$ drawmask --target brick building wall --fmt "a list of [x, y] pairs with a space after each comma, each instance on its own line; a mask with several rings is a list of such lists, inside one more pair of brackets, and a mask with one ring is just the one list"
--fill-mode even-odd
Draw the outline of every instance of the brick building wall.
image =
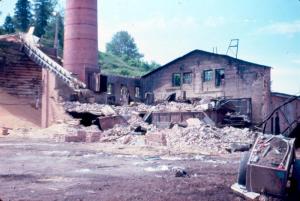
[[[275, 132], [275, 119], [278, 113], [280, 129], [281, 132], [285, 130], [292, 123], [296, 120], [300, 120], [300, 99], [298, 99], [286, 105], [281, 108], [280, 109], [277, 114], [275, 113], [267, 123], [267, 132]], [[271, 104], [270, 106], [272, 111], [284, 103], [292, 98], [294, 98], [290, 95], [289, 95], [281, 93], [272, 93], [271, 96]]]
[[[29, 127], [33, 125], [41, 127], [47, 127], [56, 121], [64, 119], [63, 110], [58, 103], [58, 92], [56, 89], [56, 83], [60, 79], [44, 68], [33, 62], [22, 50], [22, 44], [19, 40], [18, 35], [5, 35], [0, 37], [0, 92], [5, 95], [0, 96], [0, 107], [5, 113], [0, 113], [0, 124], [11, 125], [11, 122], [1, 122], [1, 119], [7, 120], [2, 116], [11, 116], [12, 121], [14, 121], [18, 127], [18, 121], [22, 122], [25, 121], [24, 125], [25, 127], [27, 123]], [[48, 49], [42, 49], [50, 54], [50, 57], [55, 60], [58, 61], [54, 51], [48, 51]], [[10, 104], [9, 100], [13, 100], [13, 105], [8, 105]]]
[[17, 96], [21, 98], [26, 98], [30, 99], [34, 101], [41, 98], [42, 88], [41, 89], [42, 77], [42, 68], [33, 62], [20, 50], [21, 44], [15, 41], [7, 41], [5, 40], [0, 42], [0, 87], [9, 94]]
[[[147, 92], [153, 92], [156, 101], [163, 100], [167, 98], [171, 93], [176, 93], [177, 97], [183, 97], [184, 92], [187, 98], [202, 98], [207, 97], [214, 98], [218, 97], [237, 98], [251, 98], [253, 111], [253, 121], [256, 123], [260, 122], [269, 113], [270, 107], [270, 67], [260, 65], [232, 58], [227, 56], [214, 54], [197, 50], [196, 50], [163, 66], [160, 68], [142, 77], [143, 89], [143, 95]], [[174, 87], [174, 74], [180, 75], [180, 85]], [[221, 70], [224, 72], [224, 79], [220, 79], [220, 75], [216, 73]], [[188, 73], [191, 80], [187, 82], [188, 79], [184, 78]]]
[[121, 104], [123, 98], [122, 93], [128, 92], [131, 100], [139, 102], [140, 101], [141, 101], [142, 96], [141, 91], [142, 93], [142, 86], [141, 79], [139, 78], [134, 78], [122, 76], [109, 75], [105, 75], [107, 78], [107, 98], [112, 97], [115, 101], [116, 104]]

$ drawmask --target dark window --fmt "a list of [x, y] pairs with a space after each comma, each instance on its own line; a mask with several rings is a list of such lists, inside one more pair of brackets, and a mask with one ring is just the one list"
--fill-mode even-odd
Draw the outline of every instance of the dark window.
[[135, 87], [135, 96], [136, 98], [140, 98], [140, 87]]
[[108, 83], [107, 86], [107, 94], [111, 94], [109, 95], [113, 94], [113, 84], [112, 83]]
[[172, 85], [173, 87], [177, 87], [181, 86], [181, 74], [179, 73], [174, 73], [172, 76]]
[[129, 93], [127, 86], [123, 85], [121, 85], [121, 88], [120, 92], [122, 96], [130, 94]]
[[215, 78], [215, 83], [217, 87], [223, 85], [224, 83], [225, 76], [224, 69], [216, 69], [215, 74], [216, 80]]
[[95, 92], [99, 92], [100, 90], [100, 75], [99, 73], [91, 72], [88, 71], [87, 74], [87, 85], [88, 89], [89, 89]]
[[192, 73], [190, 72], [186, 73], [183, 73], [183, 84], [191, 84], [192, 82]]
[[107, 76], [101, 75], [100, 76], [100, 92], [107, 92], [107, 85], [108, 87], [107, 80]]
[[204, 82], [211, 81], [213, 78], [213, 71], [211, 70], [205, 70], [203, 73], [203, 80]]

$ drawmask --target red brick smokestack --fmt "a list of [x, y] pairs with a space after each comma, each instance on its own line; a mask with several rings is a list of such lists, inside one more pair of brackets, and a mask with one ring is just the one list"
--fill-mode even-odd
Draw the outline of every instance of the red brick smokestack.
[[97, 8], [97, 0], [67, 0], [65, 20], [64, 50], [64, 67], [68, 70], [75, 74], [81, 81], [87, 83], [87, 71], [99, 72], [98, 61], [98, 49]]

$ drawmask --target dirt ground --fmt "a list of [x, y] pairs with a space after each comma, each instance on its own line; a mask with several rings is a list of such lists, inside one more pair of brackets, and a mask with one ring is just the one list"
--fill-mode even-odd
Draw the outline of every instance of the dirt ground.
[[[158, 156], [156, 150], [149, 148], [115, 147], [113, 151], [109, 152], [101, 150], [101, 144], [83, 144], [61, 143], [29, 139], [0, 138], [0, 198], [4, 201], [10, 200], [14, 201], [37, 200], [49, 201], [56, 200], [100, 200], [104, 201], [135, 200], [155, 201], [166, 200], [179, 201], [190, 200], [221, 201], [244, 200], [232, 193], [230, 187], [236, 180], [239, 158], [239, 154], [216, 156], [209, 156], [193, 154], [171, 155], [164, 153]], [[177, 170], [184, 170], [188, 173], [186, 177], [175, 177]]]

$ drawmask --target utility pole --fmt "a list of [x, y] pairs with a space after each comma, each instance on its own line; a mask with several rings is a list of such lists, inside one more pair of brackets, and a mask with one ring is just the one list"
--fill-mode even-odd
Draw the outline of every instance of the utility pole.
[[235, 56], [236, 59], [238, 57], [239, 45], [239, 39], [231, 39], [230, 43], [227, 50], [226, 55], [230, 56], [229, 55], [229, 51], [231, 51]]
[[213, 53], [218, 54], [218, 48], [217, 47], [213, 47]]
[[57, 12], [54, 13], [55, 19], [55, 31], [54, 46], [52, 46], [56, 49], [58, 49], [58, 34], [59, 28], [58, 24], [59, 26], [58, 20], [59, 22], [59, 13]]

